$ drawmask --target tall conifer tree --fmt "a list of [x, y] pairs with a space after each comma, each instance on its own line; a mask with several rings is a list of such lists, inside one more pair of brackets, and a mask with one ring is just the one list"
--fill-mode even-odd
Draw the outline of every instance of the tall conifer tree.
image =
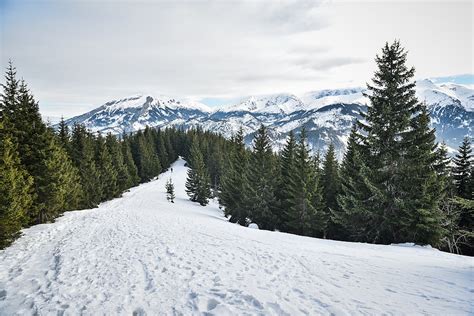
[[248, 170], [249, 192], [248, 196], [249, 216], [253, 223], [257, 223], [260, 228], [264, 229], [273, 230], [276, 226], [276, 202], [274, 181], [276, 176], [275, 164], [269, 136], [265, 126], [261, 125], [254, 138], [253, 149], [250, 160], [251, 162]]
[[245, 146], [242, 127], [232, 140], [232, 147], [229, 154], [222, 179], [221, 190], [219, 197], [219, 201], [225, 208], [225, 212], [226, 216], [230, 216], [230, 221], [242, 225], [247, 225], [248, 208], [247, 206], [249, 186], [247, 177], [248, 163], [248, 154]]

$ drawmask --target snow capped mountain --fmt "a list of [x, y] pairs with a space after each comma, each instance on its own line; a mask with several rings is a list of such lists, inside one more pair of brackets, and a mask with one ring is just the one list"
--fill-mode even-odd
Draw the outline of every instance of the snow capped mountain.
[[[315, 150], [325, 150], [331, 141], [342, 153], [353, 121], [359, 117], [359, 112], [365, 112], [370, 101], [363, 95], [365, 88], [349, 88], [347, 89], [329, 89], [309, 92], [298, 96], [286, 93], [249, 97], [236, 104], [220, 108], [213, 111], [205, 105], [198, 102], [163, 96], [156, 97], [150, 94], [143, 94], [108, 102], [94, 110], [66, 121], [70, 125], [81, 122], [94, 132], [118, 134], [124, 132], [132, 132], [142, 129], [146, 126], [162, 128], [172, 126], [188, 129], [199, 126], [206, 130], [222, 134], [229, 138], [242, 126], [247, 144], [251, 144], [255, 132], [262, 123], [268, 127], [277, 150], [283, 146], [286, 137], [290, 131], [299, 132], [304, 126], [308, 133], [310, 146]], [[418, 99], [427, 103], [438, 140], [446, 142], [451, 149], [457, 148], [465, 135], [474, 135], [474, 90], [462, 85], [454, 84], [436, 84], [427, 79], [417, 82], [416, 91]]]
[[275, 95], [253, 96], [246, 99], [242, 102], [238, 104], [230, 106], [231, 107], [222, 108], [221, 111], [226, 112], [232, 112], [245, 111], [255, 113], [283, 113], [287, 114], [303, 108], [304, 108], [304, 104], [297, 96], [290, 94], [273, 94]]
[[324, 90], [309, 92], [302, 95], [301, 98], [302, 101], [308, 109], [314, 109], [323, 107], [328, 105], [340, 103], [365, 105], [369, 103], [369, 100], [363, 96], [364, 88], [351, 88], [349, 89], [338, 89], [332, 90], [328, 89]]
[[69, 125], [76, 123], [81, 123], [91, 130], [95, 132], [119, 134], [125, 132], [133, 132], [145, 128], [147, 125], [151, 127], [160, 127], [166, 125], [173, 125], [180, 124], [189, 120], [197, 116], [205, 116], [211, 111], [206, 105], [193, 101], [181, 100], [164, 96], [155, 97], [148, 94], [137, 95], [108, 102], [96, 109], [79, 116], [70, 119], [65, 122]]

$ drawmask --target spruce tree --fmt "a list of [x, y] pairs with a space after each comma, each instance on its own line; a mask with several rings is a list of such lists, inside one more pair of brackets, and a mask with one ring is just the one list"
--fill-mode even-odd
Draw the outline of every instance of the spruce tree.
[[115, 196], [118, 196], [122, 192], [127, 189], [131, 187], [129, 177], [129, 173], [126, 166], [124, 161], [124, 157], [122, 152], [120, 143], [116, 137], [109, 133], [108, 133], [106, 137], [105, 142], [107, 149], [112, 161], [112, 166], [115, 171], [117, 179], [117, 190]]
[[247, 176], [248, 164], [248, 154], [245, 147], [242, 127], [232, 140], [232, 147], [229, 154], [221, 182], [221, 191], [219, 195], [219, 202], [224, 206], [225, 215], [230, 217], [230, 222], [242, 225], [246, 225], [247, 223], [248, 210], [247, 205], [249, 186]]
[[139, 131], [135, 137], [134, 146], [132, 153], [135, 153], [134, 158], [135, 163], [137, 167], [141, 182], [146, 182], [158, 175], [161, 171], [161, 164], [157, 155], [154, 149], [154, 144], [148, 131], [146, 135], [140, 131]]
[[96, 139], [95, 160], [98, 172], [102, 190], [101, 200], [108, 200], [118, 196], [120, 192], [119, 187], [117, 181], [118, 176], [117, 171], [114, 167], [112, 157], [108, 147], [106, 145], [104, 138], [99, 134]]
[[186, 191], [191, 201], [196, 202], [203, 206], [207, 205], [209, 201], [211, 195], [210, 186], [210, 179], [206, 168], [204, 163], [203, 156], [199, 148], [199, 145], [197, 139], [195, 139], [192, 144], [191, 148], [190, 157], [188, 164], [190, 169], [188, 170], [188, 174], [186, 184]]
[[341, 228], [335, 223], [330, 220], [330, 214], [337, 211], [338, 206], [337, 199], [340, 189], [339, 167], [335, 152], [335, 146], [331, 143], [325, 156], [322, 173], [322, 178], [323, 198], [325, 205], [325, 216], [329, 219], [328, 226], [328, 230], [327, 234], [332, 237], [336, 236], [336, 237], [340, 234]]
[[295, 170], [289, 178], [289, 189], [287, 193], [287, 200], [289, 207], [286, 215], [288, 219], [288, 231], [292, 233], [303, 235], [323, 237], [326, 226], [323, 210], [322, 195], [320, 182], [309, 153], [306, 134], [304, 128], [300, 133], [300, 138], [295, 155]]
[[172, 203], [174, 203], [175, 196], [174, 189], [174, 185], [171, 178], [169, 178], [166, 183], [165, 189], [166, 187], [167, 200]]
[[78, 171], [73, 165], [64, 148], [62, 148], [52, 131], [48, 131], [47, 137], [48, 139], [48, 154], [44, 161], [44, 176], [37, 180], [39, 189], [37, 201], [39, 208], [37, 222], [42, 223], [50, 221], [62, 214], [64, 211], [71, 210], [78, 208], [82, 197], [82, 188], [80, 184], [80, 179]]
[[248, 194], [249, 216], [252, 222], [256, 223], [261, 229], [273, 230], [276, 226], [276, 206], [275, 187], [274, 185], [276, 173], [272, 149], [266, 126], [262, 125], [257, 131], [254, 139], [253, 148], [250, 160], [251, 162], [248, 170], [249, 192]]
[[92, 134], [89, 133], [83, 125], [75, 124], [72, 131], [71, 144], [72, 152], [71, 157], [75, 166], [78, 168], [83, 192], [83, 196], [80, 205], [81, 208], [89, 208], [96, 207], [101, 202], [102, 194], [102, 186], [100, 181], [99, 174], [95, 159], [95, 140]]
[[375, 232], [372, 226], [372, 215], [370, 208], [371, 185], [368, 179], [370, 172], [363, 158], [362, 149], [359, 143], [360, 136], [357, 132], [356, 124], [351, 130], [340, 171], [340, 181], [341, 179], [340, 193], [337, 198], [338, 208], [331, 210], [331, 221], [342, 228], [338, 233], [337, 239], [353, 241], [360, 241], [364, 242], [374, 240]]
[[124, 163], [127, 173], [126, 185], [123, 185], [127, 188], [129, 188], [138, 185], [140, 181], [140, 177], [138, 176], [138, 172], [137, 168], [133, 159], [132, 153], [130, 145], [130, 141], [128, 137], [124, 136], [122, 141], [121, 144], [121, 148], [124, 161]]
[[398, 190], [404, 193], [404, 200], [397, 201], [401, 211], [398, 215], [398, 221], [397, 226], [401, 228], [397, 234], [400, 241], [410, 241], [422, 244], [429, 244], [437, 246], [444, 232], [442, 228], [443, 215], [440, 209], [440, 202], [444, 197], [446, 190], [445, 179], [437, 173], [436, 168], [439, 161], [439, 155], [435, 138], [435, 130], [430, 128], [430, 119], [429, 114], [424, 104], [419, 104], [419, 113], [411, 119], [411, 128], [405, 137], [409, 146], [407, 151], [404, 156], [403, 165], [400, 166], [402, 176], [399, 182]]
[[290, 191], [290, 179], [296, 170], [295, 160], [297, 144], [293, 131], [290, 131], [288, 136], [284, 147], [280, 154], [279, 165], [280, 170], [276, 194], [278, 202], [277, 223], [278, 228], [285, 231], [288, 230], [287, 223], [289, 219], [287, 218], [286, 213], [290, 205], [288, 201], [288, 194]]
[[16, 146], [6, 131], [4, 118], [0, 118], [0, 123], [0, 249], [2, 249], [10, 244], [15, 238], [19, 236], [20, 230], [28, 221], [28, 214], [32, 206], [33, 199], [31, 195], [33, 179], [27, 173], [20, 163], [20, 159], [16, 150]]
[[[415, 95], [415, 84], [412, 80], [415, 70], [406, 66], [407, 53], [396, 40], [391, 46], [387, 43], [382, 50], [382, 55], [376, 57], [378, 69], [375, 73], [372, 85], [367, 85], [369, 93], [366, 94], [372, 104], [364, 116], [366, 122], [359, 124], [363, 131], [362, 158], [368, 168], [368, 183], [361, 190], [369, 189], [370, 201], [365, 207], [371, 214], [373, 220], [371, 226], [376, 230], [372, 241], [380, 243], [396, 243], [409, 241], [424, 243], [428, 238], [434, 242], [436, 238], [427, 237], [424, 233], [408, 235], [409, 227], [417, 227], [417, 232], [425, 231], [429, 223], [438, 222], [438, 214], [431, 214], [438, 200], [433, 201], [431, 205], [427, 203], [408, 203], [405, 199], [420, 188], [415, 187], [422, 182], [426, 187], [421, 191], [417, 201], [427, 201], [433, 196], [431, 183], [435, 180], [430, 172], [426, 177], [420, 176], [420, 183], [411, 180], [407, 173], [408, 165], [418, 160], [428, 164], [420, 167], [418, 171], [434, 169], [434, 161], [425, 157], [432, 155], [427, 153], [436, 147], [421, 117], [423, 110]], [[412, 151], [416, 147], [413, 136], [420, 141], [424, 149]]]
[[63, 117], [61, 117], [61, 119], [58, 125], [58, 132], [59, 142], [62, 147], [69, 153], [71, 152], [70, 145], [70, 134], [69, 127], [65, 122]]
[[465, 199], [473, 199], [472, 174], [472, 153], [471, 142], [469, 137], [465, 137], [458, 151], [453, 160], [454, 166], [452, 171], [455, 185], [458, 196]]

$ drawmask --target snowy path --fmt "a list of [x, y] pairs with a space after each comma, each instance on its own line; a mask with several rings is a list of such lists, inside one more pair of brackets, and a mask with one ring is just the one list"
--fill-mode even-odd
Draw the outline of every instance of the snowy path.
[[26, 230], [24, 236], [8, 249], [0, 252], [0, 315], [23, 314], [83, 314], [134, 315], [181, 314], [267, 314], [271, 315], [328, 314], [474, 314], [474, 262], [472, 258], [451, 255], [434, 250], [410, 247], [384, 246], [329, 241], [245, 228], [227, 222], [215, 203], [205, 207], [189, 202], [184, 192], [186, 170], [181, 159], [174, 166], [173, 178], [177, 191], [176, 204], [166, 202], [164, 185], [169, 173], [160, 176], [159, 180], [134, 188], [123, 197], [103, 204], [97, 209], [68, 213], [53, 224], [39, 225]]

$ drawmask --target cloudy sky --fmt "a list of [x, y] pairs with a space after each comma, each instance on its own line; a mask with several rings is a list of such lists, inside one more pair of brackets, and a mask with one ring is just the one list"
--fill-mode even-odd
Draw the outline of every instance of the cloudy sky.
[[473, 1], [305, 1], [189, 1], [37, 0], [0, 0], [0, 62], [3, 70], [9, 59], [13, 60], [19, 75], [25, 78], [39, 101], [42, 112], [47, 115], [67, 117], [82, 113], [110, 100], [138, 93], [152, 93], [192, 98], [213, 105], [227, 103], [246, 95], [286, 92], [297, 93], [326, 88], [361, 86], [370, 79], [375, 68], [373, 59], [385, 42], [399, 39], [409, 51], [409, 63], [416, 66], [418, 78], [436, 77], [473, 73]]

